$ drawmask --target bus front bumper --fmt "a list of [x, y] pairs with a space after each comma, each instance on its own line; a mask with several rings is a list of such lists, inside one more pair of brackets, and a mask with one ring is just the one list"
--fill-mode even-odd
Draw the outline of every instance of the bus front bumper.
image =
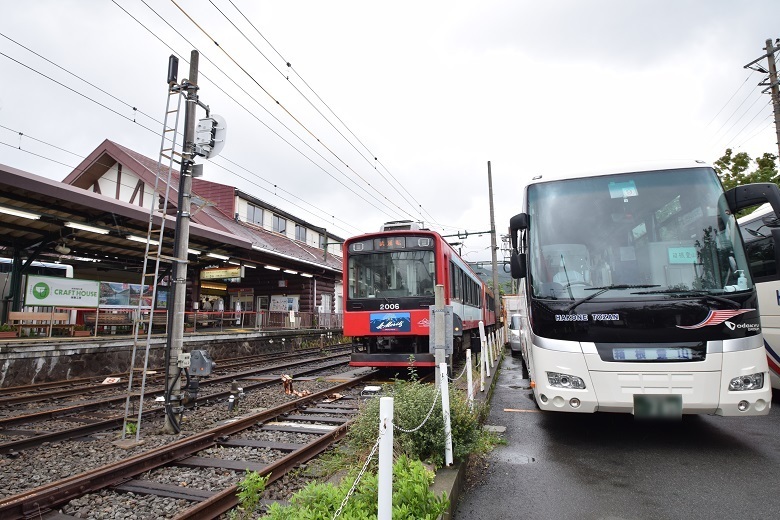
[[[659, 417], [687, 414], [711, 414], [727, 416], [748, 416], [767, 415], [771, 407], [772, 394], [764, 349], [709, 354], [706, 363], [670, 363], [649, 365], [644, 363], [605, 363], [595, 354], [551, 352], [534, 347], [535, 381], [534, 395], [541, 410], [584, 413], [603, 412], [626, 413], [645, 415], [648, 410]], [[764, 384], [760, 389], [736, 391], [728, 389], [732, 378], [764, 372]], [[563, 388], [551, 384], [547, 375], [551, 371], [581, 378], [585, 388]]]

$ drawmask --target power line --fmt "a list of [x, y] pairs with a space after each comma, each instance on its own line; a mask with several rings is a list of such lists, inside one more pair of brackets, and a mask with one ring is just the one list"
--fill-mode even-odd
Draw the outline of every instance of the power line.
[[[70, 75], [91, 86], [121, 103], [136, 110], [137, 109], [130, 104], [111, 94], [105, 90], [99, 87], [94, 84], [70, 71], [48, 59], [36, 52], [8, 37], [1, 33], [0, 34], [1, 36], [5, 37], [9, 40], [32, 53], [51, 64], [62, 70]], [[130, 118], [114, 110], [106, 105], [101, 103], [94, 99], [62, 83], [23, 63], [1, 52], [0, 54], [22, 66], [42, 76], [75, 93], [78, 94], [92, 102], [126, 119], [130, 120]], [[153, 133], [157, 136], [161, 136], [160, 133], [150, 128], [139, 123], [133, 119], [132, 121], [140, 126], [145, 129]], [[140, 113], [151, 119], [153, 121], [161, 125], [164, 124], [151, 116], [141, 111], [137, 111]], [[320, 211], [324, 214], [329, 214], [329, 213], [311, 204], [312, 207]], [[259, 176], [260, 175], [254, 174], [259, 178], [270, 184], [274, 184], [271, 182], [266, 180]], [[39, 141], [50, 146], [57, 148], [55, 145], [52, 145], [43, 141]], [[69, 167], [71, 166], [57, 161], [52, 161]], [[80, 157], [79, 155], [62, 149], [62, 150], [72, 154]], [[283, 200], [288, 201], [282, 197], [278, 197]], [[344, 185], [345, 188], [350, 189], [348, 186]], [[243, 168], [248, 172], [251, 171], [245, 168]], [[37, 140], [29, 136], [26, 136], [32, 139]], [[248, 180], [245, 178], [240, 176], [244, 180]], [[333, 218], [336, 218], [332, 215], [329, 215]], [[21, 131], [19, 135], [23, 135]], [[6, 127], [3, 127], [9, 130], [11, 130]], [[230, 97], [226, 92], [225, 94]], [[356, 192], [355, 195], [359, 195]], [[346, 229], [340, 228], [346, 231]], [[290, 192], [285, 191], [289, 194]], [[284, 138], [280, 136], [280, 138]], [[317, 167], [316, 163], [314, 163]], [[256, 183], [252, 183], [256, 185]]]
[[707, 125], [708, 128], [726, 107], [747, 82], [750, 78], [752, 74], [748, 74], [748, 75], [743, 82], [732, 95], [729, 99], [723, 106], [715, 115], [711, 121]]
[[184, 10], [175, 0], [170, 0], [197, 28], [219, 48], [222, 53], [268, 96], [306, 132], [329, 152], [350, 171], [375, 191], [390, 204], [398, 209], [402, 214], [406, 212], [396, 204], [369, 182], [350, 166], [301, 121], [289, 111], [281, 101], [274, 96], [243, 66], [223, 47], [219, 45], [217, 41]]
[[[89, 96], [78, 91], [29, 66], [9, 56], [2, 52], [0, 52], [0, 56], [1, 55], [28, 69], [29, 70], [36, 73], [76, 94], [77, 94], [105, 109], [130, 121], [131, 119], [108, 106], [94, 99]], [[22, 150], [26, 152], [62, 165], [72, 169], [76, 169], [74, 166], [63, 163], [59, 161], [24, 150]], [[26, 134], [26, 137], [59, 149], [68, 153], [70, 153], [80, 158], [79, 154], [65, 150], [56, 146], [41, 140], [32, 137]], [[134, 120], [131, 121], [157, 136], [162, 136], [160, 133]], [[91, 85], [92, 84], [76, 75], [59, 66], [58, 67], [72, 75]], [[110, 96], [128, 106], [130, 106], [129, 104], [112, 95]], [[314, 208], [319, 210], [326, 214], [328, 213], [316, 207], [316, 206], [309, 204]], [[10, 131], [16, 131], [4, 126], [3, 127]], [[21, 132], [18, 132], [20, 136], [25, 135]], [[107, 92], [102, 89], [98, 89], [102, 92]], [[6, 143], [2, 143], [12, 147], [14, 147]], [[257, 177], [262, 179], [263, 178], [255, 174]], [[245, 180], [248, 180], [240, 176], [239, 177]], [[345, 231], [347, 230], [343, 228], [339, 228]], [[251, 171], [245, 168], [243, 168], [247, 171]], [[286, 200], [282, 197], [278, 197], [284, 200]], [[21, 150], [22, 147], [17, 148]], [[271, 185], [270, 181], [265, 181], [270, 183]], [[258, 184], [252, 183], [256, 185]]]
[[[289, 80], [289, 76], [284, 74], [221, 9], [217, 7], [213, 0], [209, 0], [212, 5], [257, 51], [273, 68], [278, 71], [324, 120], [357, 152], [372, 167], [376, 170], [379, 174], [415, 211], [419, 211], [422, 217], [422, 206], [397, 178], [386, 168], [387, 173], [395, 182], [390, 182], [374, 164], [334, 125], [296, 85]], [[281, 60], [285, 63], [337, 120], [370, 155], [379, 164], [378, 159], [344, 122], [319, 95], [292, 66], [248, 18], [235, 4], [232, 0], [228, 0], [234, 8], [265, 42], [274, 50]], [[415, 208], [398, 189], [398, 184], [419, 207]], [[432, 215], [428, 214], [433, 221]]]
[[[762, 111], [760, 109], [748, 122], [741, 130], [737, 132], [727, 144], [726, 147], [728, 148], [729, 145], [742, 133], [753, 120], [760, 115]], [[767, 105], [767, 106], [771, 105], [771, 100]]]
[[[0, 140], [0, 144], [16, 149], [23, 152], [64, 166], [74, 171], [83, 172], [87, 171], [87, 168], [80, 168], [32, 151], [22, 148], [20, 143], [18, 147]], [[86, 158], [79, 154], [26, 134], [0, 124], [0, 128], [16, 133], [21, 136], [72, 155], [82, 160]], [[221, 165], [213, 163], [217, 166], [256, 186], [262, 190], [270, 192], [270, 190], [259, 185], [253, 181]], [[275, 194], [279, 198], [302, 210], [314, 215], [311, 211], [296, 203], [285, 198]], [[104, 163], [99, 160], [91, 164], [96, 164], [110, 168], [113, 164]], [[346, 222], [331, 215], [331, 217], [342, 222], [353, 229], [361, 231]], [[131, 189], [135, 188], [135, 185], [131, 185], [120, 181], [120, 185]], [[337, 229], [348, 230], [337, 225]], [[244, 168], [236, 163], [230, 162], [236, 166]], [[315, 206], [311, 205], [314, 209], [320, 209]], [[323, 218], [319, 215], [318, 218]]]
[[[229, 75], [204, 54], [200, 55], [213, 66], [240, 90], [283, 127], [326, 163], [354, 184], [358, 188], [382, 205], [389, 209], [389, 207], [348, 176], [305, 141], [273, 114], [254, 97], [242, 87]], [[283, 136], [269, 126], [256, 115], [205, 74], [199, 74], [231, 100], [238, 106], [311, 163], [362, 200], [361, 196], [323, 167], [317, 163]], [[180, 54], [144, 24], [115, 1], [111, 1], [172, 52], [178, 56], [186, 63], [186, 58]], [[197, 47], [193, 44], [145, 1], [141, 0], [143, 4], [167, 25], [178, 35], [193, 48]], [[375, 205], [374, 207], [390, 218], [396, 218]]]

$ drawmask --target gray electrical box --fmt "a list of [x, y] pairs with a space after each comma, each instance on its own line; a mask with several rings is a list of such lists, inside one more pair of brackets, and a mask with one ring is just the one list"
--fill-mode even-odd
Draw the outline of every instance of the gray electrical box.
[[[453, 313], [453, 306], [445, 306], [442, 312], [445, 314], [445, 325], [444, 344], [446, 355], [452, 355], [453, 351]], [[429, 306], [429, 353], [435, 353], [435, 322], [436, 324], [435, 315], [436, 311], [434, 306]]]
[[216, 365], [216, 364], [212, 359], [207, 351], [203, 350], [194, 350], [191, 352], [190, 369], [190, 374], [193, 376], [209, 376]]

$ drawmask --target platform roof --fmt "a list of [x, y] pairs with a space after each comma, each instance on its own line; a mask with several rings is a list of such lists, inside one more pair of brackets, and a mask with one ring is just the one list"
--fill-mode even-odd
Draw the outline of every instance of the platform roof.
[[[59, 261], [75, 265], [99, 262], [103, 268], [110, 269], [141, 271], [146, 244], [132, 241], [129, 236], [146, 238], [150, 220], [153, 219], [153, 229], [160, 229], [162, 216], [158, 211], [152, 216], [147, 209], [84, 189], [0, 164], [0, 256], [11, 256], [14, 250], [21, 251], [23, 257], [41, 261]], [[275, 264], [284, 267], [307, 265], [313, 273], [327, 272], [332, 276], [341, 269], [333, 265], [334, 259], [323, 263], [320, 259], [298, 258], [266, 253], [252, 234], [233, 227], [226, 218], [222, 226], [229, 225], [232, 229], [218, 229], [195, 223], [191, 223], [189, 245], [192, 250], [201, 251], [200, 255], [190, 254], [188, 259], [191, 265], [212, 265], [216, 260], [205, 253], [213, 253], [229, 257], [233, 260], [258, 264], [267, 263], [271, 257]], [[173, 256], [174, 216], [166, 216], [162, 255]], [[72, 228], [67, 224], [73, 222], [99, 228], [107, 233]], [[54, 249], [62, 244], [71, 251], [64, 255]], [[25, 217], [13, 212], [20, 211], [30, 213]], [[309, 252], [304, 257], [315, 256]]]

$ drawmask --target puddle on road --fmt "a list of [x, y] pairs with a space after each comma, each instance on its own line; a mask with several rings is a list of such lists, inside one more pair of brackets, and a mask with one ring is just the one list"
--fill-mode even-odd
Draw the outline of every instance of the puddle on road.
[[507, 450], [498, 450], [493, 453], [493, 458], [500, 462], [519, 465], [524, 464], [535, 463], [536, 461], [535, 457], [527, 455], [516, 453], [507, 452]]

